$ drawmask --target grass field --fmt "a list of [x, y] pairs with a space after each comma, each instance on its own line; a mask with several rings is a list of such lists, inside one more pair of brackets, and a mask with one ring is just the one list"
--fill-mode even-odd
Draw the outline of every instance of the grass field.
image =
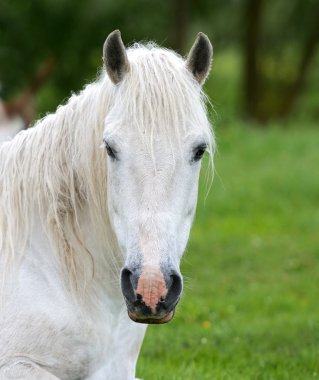
[[193, 227], [190, 241], [181, 269], [186, 277], [183, 299], [177, 308], [175, 319], [167, 325], [149, 327], [138, 365], [138, 376], [146, 380], [244, 380], [302, 380], [319, 379], [319, 128], [299, 126], [292, 129], [271, 128], [263, 130], [240, 126], [217, 130], [218, 150], [215, 162], [217, 171], [211, 191], [205, 201], [206, 187], [201, 186], [196, 220]]

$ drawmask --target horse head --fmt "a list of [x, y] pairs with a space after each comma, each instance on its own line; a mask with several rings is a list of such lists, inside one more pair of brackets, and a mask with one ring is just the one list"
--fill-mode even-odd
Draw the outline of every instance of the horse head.
[[179, 268], [181, 259], [187, 243], [196, 207], [201, 158], [206, 150], [212, 154], [214, 142], [205, 107], [205, 98], [202, 91], [202, 86], [210, 70], [212, 55], [212, 47], [206, 35], [199, 34], [186, 60], [171, 51], [159, 48], [153, 45], [143, 46], [136, 45], [126, 51], [119, 31], [115, 31], [108, 36], [104, 45], [104, 61], [107, 74], [113, 86], [112, 103], [106, 117], [103, 139], [107, 153], [107, 180], [108, 210], [113, 229], [124, 257], [124, 265], [121, 271], [120, 279], [122, 292], [127, 305], [129, 315], [132, 320], [143, 323], [164, 323], [171, 320], [183, 289], [183, 279]]

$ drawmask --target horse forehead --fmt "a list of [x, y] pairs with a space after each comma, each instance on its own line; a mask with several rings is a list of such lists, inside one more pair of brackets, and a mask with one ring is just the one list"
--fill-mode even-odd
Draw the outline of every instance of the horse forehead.
[[163, 177], [172, 176], [173, 174], [178, 172], [181, 165], [181, 160], [179, 156], [174, 154], [171, 150], [161, 151], [156, 150], [155, 148], [153, 152], [148, 150], [143, 150], [132, 158], [130, 166], [133, 173], [144, 175], [145, 179], [148, 178]]
[[138, 187], [144, 186], [148, 183], [154, 183], [154, 181], [159, 184], [167, 184], [168, 181], [172, 181], [178, 173], [180, 173], [183, 166], [183, 162], [181, 153], [178, 148], [173, 147], [168, 144], [159, 144], [134, 146], [131, 145], [128, 154], [124, 155], [125, 159], [124, 166], [126, 173], [130, 173], [128, 178], [131, 178], [134, 182], [138, 183]]
[[137, 152], [139, 160], [156, 164], [156, 166], [163, 166], [174, 167], [173, 162], [176, 166], [182, 158], [184, 154], [185, 147], [183, 147], [183, 138], [179, 142], [175, 136], [171, 140], [164, 135], [163, 139], [157, 138], [144, 141], [140, 139], [137, 144], [138, 149], [134, 151]]

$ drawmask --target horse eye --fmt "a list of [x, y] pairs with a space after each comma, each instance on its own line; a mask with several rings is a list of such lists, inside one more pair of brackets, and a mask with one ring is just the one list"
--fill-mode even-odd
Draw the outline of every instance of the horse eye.
[[204, 154], [207, 148], [207, 146], [206, 144], [202, 144], [200, 145], [194, 149], [194, 152], [193, 161], [195, 161], [195, 162], [200, 160]]
[[104, 140], [105, 147], [107, 152], [108, 156], [113, 159], [117, 159], [116, 153], [117, 153], [114, 148], [113, 148]]

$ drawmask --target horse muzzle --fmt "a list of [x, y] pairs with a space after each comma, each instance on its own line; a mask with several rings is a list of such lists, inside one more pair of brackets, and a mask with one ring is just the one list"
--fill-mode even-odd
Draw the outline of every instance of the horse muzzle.
[[142, 272], [124, 266], [121, 273], [121, 287], [127, 306], [129, 317], [134, 321], [139, 323], [154, 324], [161, 324], [169, 322], [173, 318], [175, 309], [180, 297], [182, 290], [182, 278], [180, 274], [174, 270], [162, 272], [159, 268], [149, 267], [144, 267]]

